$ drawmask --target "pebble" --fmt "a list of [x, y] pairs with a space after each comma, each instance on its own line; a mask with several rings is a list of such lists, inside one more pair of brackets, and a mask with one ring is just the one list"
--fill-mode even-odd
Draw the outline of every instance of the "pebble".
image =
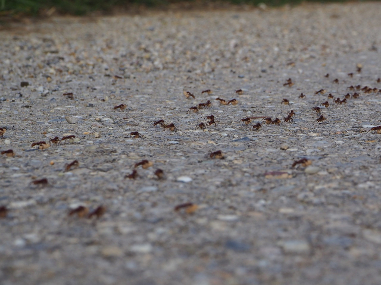
[[69, 116], [65, 116], [66, 121], [70, 124], [75, 124], [77, 123], [79, 119], [77, 117]]
[[191, 178], [187, 176], [181, 176], [177, 178], [177, 181], [180, 182], [187, 183], [192, 181], [192, 178]]
[[158, 189], [158, 187], [154, 186], [146, 186], [148, 187], [143, 187], [138, 190], [138, 192], [156, 192]]
[[7, 146], [8, 145], [12, 142], [8, 139], [5, 139], [4, 142]]
[[217, 218], [222, 221], [236, 221], [240, 218], [238, 216], [234, 215], [218, 215], [218, 217]]
[[286, 144], [282, 144], [280, 147], [281, 150], [286, 150], [290, 147]]
[[367, 229], [363, 231], [363, 237], [367, 240], [369, 241], [377, 244], [381, 244], [381, 232], [375, 230]]
[[102, 247], [101, 254], [105, 257], [122, 257], [124, 254], [123, 250], [120, 248], [116, 246], [107, 246], [103, 248]]
[[148, 253], [152, 251], [152, 249], [153, 249], [151, 244], [147, 243], [148, 244], [138, 244], [132, 245], [129, 250], [135, 253]]
[[321, 169], [319, 167], [313, 166], [309, 166], [305, 168], [305, 173], [308, 174], [312, 175], [318, 173]]
[[282, 248], [285, 253], [290, 253], [299, 254], [308, 253], [310, 250], [310, 246], [306, 241], [302, 240], [290, 240], [286, 241], [282, 241], [277, 244]]
[[10, 203], [10, 208], [16, 209], [23, 208], [37, 204], [35, 200], [28, 200], [26, 201], [15, 201]]
[[240, 241], [234, 240], [229, 240], [225, 243], [225, 247], [234, 251], [239, 252], [246, 252], [250, 250], [251, 248], [252, 247], [248, 244]]

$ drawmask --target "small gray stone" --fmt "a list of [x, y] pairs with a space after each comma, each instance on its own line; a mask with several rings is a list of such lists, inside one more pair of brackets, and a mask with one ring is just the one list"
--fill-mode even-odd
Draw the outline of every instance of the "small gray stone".
[[71, 116], [65, 116], [66, 121], [70, 124], [76, 124], [78, 122], [78, 118]]
[[309, 166], [305, 169], [305, 173], [307, 174], [311, 174], [310, 175], [318, 173], [321, 169], [319, 167], [313, 166]]
[[138, 190], [138, 192], [154, 192], [158, 191], [158, 187], [154, 186], [145, 186], [147, 187], [143, 187]]
[[289, 240], [287, 241], [283, 241], [278, 243], [285, 253], [293, 253], [297, 254], [308, 253], [310, 250], [310, 246], [306, 241], [302, 240]]

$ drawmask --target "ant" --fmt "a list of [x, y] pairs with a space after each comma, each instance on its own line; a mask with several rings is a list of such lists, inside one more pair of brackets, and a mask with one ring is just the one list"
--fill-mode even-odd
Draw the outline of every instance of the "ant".
[[324, 102], [320, 104], [327, 108], [329, 107], [329, 102], [327, 101]]
[[204, 103], [200, 103], [198, 106], [199, 110], [200, 109], [207, 107], [210, 107], [211, 106], [211, 102], [209, 99], [208, 101]]
[[289, 115], [283, 119], [285, 120], [283, 121], [288, 122], [292, 122], [293, 120], [292, 116]]
[[312, 161], [305, 158], [303, 158], [299, 160], [294, 162], [291, 167], [293, 168], [299, 164], [300, 164], [305, 167], [311, 165], [312, 163]]
[[5, 206], [0, 206], [0, 218], [6, 218], [8, 211], [7, 207]]
[[348, 73], [347, 75], [352, 78], [353, 78], [353, 73]]
[[123, 77], [116, 75], [113, 76], [115, 80], [119, 79], [123, 79]]
[[91, 217], [96, 216], [96, 218], [101, 218], [99, 217], [103, 216], [106, 211], [106, 208], [103, 206], [101, 205], [99, 206], [90, 213], [89, 212], [88, 218], [93, 218]]
[[243, 94], [243, 90], [241, 89], [239, 89], [234, 92], [238, 95], [242, 95]]
[[328, 73], [323, 77], [329, 78], [329, 73]]
[[131, 132], [130, 135], [134, 138], [142, 138], [142, 136], [138, 133], [140, 132]]
[[326, 92], [326, 90], [325, 89], [321, 89], [317, 91], [316, 90], [315, 95], [321, 94], [325, 94]]
[[131, 174], [125, 176], [125, 178], [134, 179], [136, 179], [138, 177], [138, 173], [137, 170], [133, 170]]
[[352, 96], [354, 98], [358, 98], [359, 96], [359, 94], [355, 92]]
[[272, 118], [270, 117], [265, 118], [263, 119], [266, 123], [267, 124], [271, 124], [272, 122]]
[[46, 185], [48, 184], [48, 180], [46, 178], [42, 178], [44, 179], [36, 180], [32, 181], [32, 184], [37, 185]]
[[381, 78], [379, 78], [375, 81], [378, 83], [381, 83]]
[[321, 108], [319, 107], [313, 107], [312, 110], [316, 112], [318, 114], [322, 113], [321, 112]]
[[195, 98], [195, 97], [192, 93], [187, 91], [183, 91], [183, 93], [187, 99], [193, 98], [194, 100]]
[[160, 169], [157, 169], [154, 173], [157, 177], [159, 179], [163, 179], [164, 177], [164, 171]]
[[219, 98], [214, 99], [220, 101], [220, 104], [222, 105], [226, 105], [229, 103], [227, 102], [226, 101], [226, 100]]
[[377, 127], [373, 127], [369, 130], [371, 131], [375, 131], [379, 134], [381, 134], [381, 126], [375, 126]]
[[317, 122], [322, 122], [327, 119], [322, 115], [317, 119]]
[[175, 131], [176, 129], [175, 125], [172, 123], [167, 125], [163, 124], [162, 126], [165, 128], [167, 128], [171, 130], [171, 131]]
[[51, 139], [50, 140], [51, 143], [58, 144], [60, 140], [59, 137], [55, 136], [57, 137], [55, 137]]
[[361, 89], [361, 85], [357, 85], [356, 87], [355, 85], [356, 90], [360, 90]]
[[289, 105], [289, 100], [287, 99], [283, 99], [281, 103], [281, 104], [288, 105]]
[[279, 118], [275, 118], [272, 122], [272, 124], [279, 125], [280, 125], [281, 121]]
[[197, 113], [199, 111], [197, 107], [195, 105], [194, 107], [190, 107], [189, 110], [195, 113]]
[[74, 209], [73, 209], [69, 212], [69, 216], [75, 215], [75, 214], [80, 218], [85, 217], [88, 213], [88, 208], [84, 206], [79, 206]]
[[213, 119], [215, 119], [214, 115], [209, 115], [211, 116], [208, 116], [205, 118], [209, 120], [208, 125], [210, 125], [215, 124], [216, 126], [215, 120]]
[[333, 99], [335, 97], [330, 93], [329, 92], [328, 99]]
[[209, 156], [211, 157], [209, 158], [216, 159], [223, 159], [224, 157], [221, 150], [217, 150], [219, 151], [212, 152]]
[[48, 148], [51, 146], [44, 141], [41, 141], [39, 142], [32, 143], [31, 147], [33, 147], [37, 145], [38, 147], [39, 145], [39, 149], [43, 150]]
[[199, 123], [201, 124], [198, 124], [198, 128], [202, 129], [203, 131], [206, 127], [207, 126], [203, 123]]
[[345, 96], [345, 99], [349, 99], [351, 97], [349, 93], [348, 92]]
[[162, 120], [159, 120], [155, 122], [154, 121], [154, 126], [158, 125], [159, 123], [163, 128], [164, 126], [164, 120], [160, 119]]
[[78, 167], [79, 165], [79, 164], [78, 160], [74, 160], [74, 161], [66, 165], [65, 170], [66, 172], [71, 171], [69, 170], [73, 167]]
[[291, 87], [295, 84], [293, 83], [291, 78], [290, 78], [285, 81], [287, 82], [283, 84], [283, 86], [287, 86]]
[[335, 79], [334, 81], [333, 79], [333, 83], [339, 84], [339, 79]]
[[2, 138], [5, 133], [7, 129], [5, 128], [0, 128], [0, 135]]
[[302, 92], [299, 96], [299, 98], [305, 98], [306, 97]]
[[1, 152], [2, 156], [4, 154], [8, 157], [14, 157], [14, 155], [15, 155], [13, 150], [11, 149], [4, 151]]
[[66, 140], [73, 139], [77, 136], [73, 135], [68, 135], [70, 136], [66, 136], [62, 137], [61, 141]]
[[362, 66], [359, 65], [359, 67], [358, 65], [356, 71], [359, 73], [363, 72], [362, 71]]
[[352, 85], [347, 88], [351, 91], [354, 91], [355, 89], [356, 88]]
[[143, 169], [147, 169], [153, 165], [153, 162], [146, 160], [142, 160], [142, 161], [135, 164], [134, 168], [138, 168], [136, 167], [142, 166]]
[[253, 125], [253, 130], [254, 130], [258, 131], [261, 127], [262, 125], [258, 122], [257, 124]]
[[243, 122], [247, 125], [251, 122], [251, 119], [252, 118], [248, 117], [240, 120]]
[[125, 110], [127, 106], [125, 104], [121, 104], [114, 107], [115, 111], [116, 109]]
[[177, 212], [178, 211], [181, 209], [191, 207], [195, 205], [192, 203], [182, 203], [184, 204], [180, 204], [175, 207], [174, 210], [175, 211]]
[[72, 100], [74, 99], [73, 93], [71, 92], [69, 93], [64, 93], [63, 96], [68, 96], [66, 97]]
[[212, 91], [209, 89], [202, 91], [201, 94], [207, 93], [208, 95], [212, 94]]
[[237, 105], [238, 103], [239, 102], [235, 99], [233, 99], [227, 102], [229, 103], [226, 104]]

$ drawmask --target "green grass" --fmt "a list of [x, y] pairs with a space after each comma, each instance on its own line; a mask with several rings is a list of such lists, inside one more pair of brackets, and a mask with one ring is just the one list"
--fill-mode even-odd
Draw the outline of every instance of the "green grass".
[[[195, 2], [202, 3], [202, 0], [0, 0], [0, 15], [18, 15], [22, 14], [33, 15], [38, 15], [42, 12], [54, 8], [58, 13], [78, 15], [84, 15], [93, 11], [102, 11], [106, 12], [117, 6], [140, 5], [151, 7], [161, 7], [173, 3]], [[261, 3], [271, 6], [279, 6], [287, 4], [300, 4], [303, 0], [218, 0], [216, 1], [234, 4], [242, 4], [257, 5]], [[307, 2], [343, 2], [346, 0], [305, 0]], [[204, 0], [204, 2], [209, 2], [211, 1]]]

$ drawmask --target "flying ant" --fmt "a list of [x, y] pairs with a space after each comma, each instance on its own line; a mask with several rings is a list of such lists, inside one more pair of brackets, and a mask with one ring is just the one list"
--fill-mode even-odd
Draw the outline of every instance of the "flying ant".
[[329, 107], [329, 102], [327, 101], [324, 102], [320, 104], [327, 108]]
[[317, 122], [322, 122], [327, 119], [322, 115], [317, 119]]
[[32, 143], [31, 147], [33, 147], [37, 145], [38, 147], [39, 145], [39, 149], [43, 150], [49, 148], [50, 146], [49, 144], [44, 141], [42, 141], [38, 142]]
[[89, 213], [88, 218], [92, 218], [94, 216], [97, 218], [99, 218], [104, 215], [105, 211], [106, 213], [106, 208], [103, 206], [101, 205], [99, 206], [91, 212]]
[[154, 121], [154, 126], [158, 125], [159, 124], [164, 127], [164, 120], [159, 120], [155, 122]]
[[240, 120], [243, 122], [247, 125], [251, 122], [251, 119], [252, 118], [248, 117]]
[[193, 113], [197, 113], [199, 111], [197, 107], [195, 105], [194, 107], [190, 107], [189, 110], [190, 111], [195, 112]]
[[59, 137], [55, 136], [57, 137], [55, 137], [51, 139], [50, 140], [51, 143], [58, 144], [60, 140]]
[[6, 218], [7, 214], [8, 214], [8, 210], [6, 206], [0, 206], [0, 218]]
[[2, 138], [5, 132], [6, 132], [6, 128], [0, 128], [0, 135]]
[[353, 73], [348, 73], [347, 75], [352, 78], [353, 78]]
[[42, 178], [42, 179], [32, 181], [32, 184], [37, 185], [46, 185], [48, 184], [48, 180], [46, 178]]
[[305, 167], [311, 165], [312, 163], [312, 161], [305, 158], [303, 158], [299, 160], [294, 162], [291, 167], [293, 168], [298, 165], [300, 164]]
[[121, 104], [114, 107], [115, 111], [116, 109], [125, 110], [127, 106], [125, 104]]
[[142, 166], [143, 169], [146, 169], [152, 166], [153, 164], [153, 162], [147, 160], [143, 160], [139, 162], [134, 165], [134, 168], [138, 168], [136, 167]]
[[302, 92], [299, 96], [299, 98], [305, 98], [306, 97]]
[[212, 91], [209, 89], [202, 91], [201, 94], [207, 93], [208, 95], [212, 94]]
[[157, 169], [154, 173], [157, 177], [159, 179], [163, 179], [164, 177], [164, 171], [160, 169]]
[[289, 100], [287, 99], [283, 99], [281, 103], [281, 104], [288, 105], [289, 105]]
[[313, 107], [312, 110], [316, 112], [318, 114], [322, 113], [321, 112], [321, 108], [319, 107]]
[[335, 97], [330, 93], [329, 92], [328, 99], [333, 99]]
[[325, 89], [321, 89], [317, 91], [316, 90], [315, 95], [321, 94], [325, 94], [326, 92], [326, 90]]
[[131, 174], [125, 176], [125, 178], [132, 179], [136, 179], [138, 177], [138, 173], [137, 170], [133, 170]]
[[371, 131], [375, 131], [379, 134], [381, 134], [381, 126], [375, 126], [377, 127], [373, 127], [369, 130]]
[[241, 89], [239, 89], [234, 92], [238, 95], [242, 95], [243, 94], [243, 90]]
[[235, 99], [233, 99], [227, 102], [229, 103], [226, 104], [237, 105], [238, 103], [239, 102]]
[[211, 157], [209, 158], [216, 159], [223, 159], [224, 157], [221, 150], [217, 150], [219, 151], [212, 152], [209, 156]]
[[131, 132], [130, 135], [134, 138], [141, 138], [142, 137], [139, 132]]
[[67, 98], [73, 100], [74, 98], [73, 93], [71, 92], [69, 93], [64, 93], [63, 96], [67, 96]]
[[84, 206], [79, 206], [73, 209], [69, 212], [69, 216], [76, 215], [80, 218], [81, 218], [85, 217], [88, 213], [88, 208]]
[[258, 122], [257, 124], [253, 125], [253, 130], [254, 130], [258, 131], [261, 127], [262, 125]]
[[171, 130], [171, 131], [175, 131], [176, 129], [175, 125], [172, 123], [167, 125], [163, 124], [163, 126], [162, 124], [163, 128], [167, 128]]
[[78, 167], [79, 165], [79, 164], [78, 160], [74, 160], [74, 161], [66, 165], [65, 170], [66, 172], [71, 171], [69, 170], [73, 167]]
[[335, 79], [334, 81], [333, 79], [333, 83], [339, 84], [337, 83], [339, 83], [339, 79]]
[[328, 73], [324, 76], [327, 78], [329, 78], [329, 73]]
[[4, 154], [8, 157], [14, 157], [14, 155], [15, 155], [13, 150], [11, 149], [4, 151], [1, 152], [2, 156]]
[[291, 78], [290, 78], [285, 81], [287, 82], [283, 84], [283, 86], [287, 86], [291, 87], [295, 84], [293, 83]]
[[203, 131], [206, 127], [207, 126], [203, 123], [199, 123], [201, 124], [198, 124], [198, 128], [202, 129]]
[[187, 91], [183, 91], [183, 93], [187, 99], [193, 98], [194, 100], [195, 98], [195, 97], [191, 92]]
[[228, 103], [226, 100], [219, 98], [214, 99], [220, 101], [220, 104], [223, 105], [227, 105]]

